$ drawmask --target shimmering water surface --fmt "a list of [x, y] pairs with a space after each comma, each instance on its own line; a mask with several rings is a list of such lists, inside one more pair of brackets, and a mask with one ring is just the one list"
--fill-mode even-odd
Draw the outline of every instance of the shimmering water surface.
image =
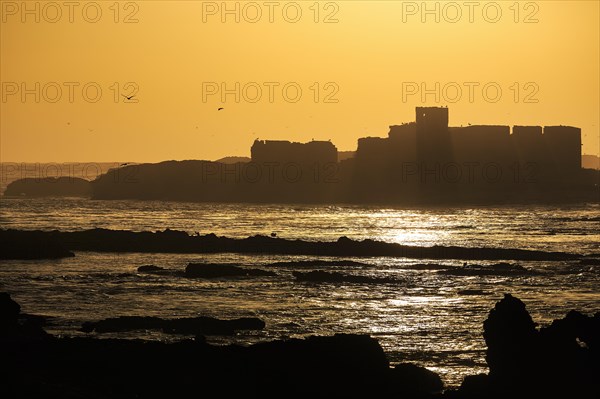
[[[486, 371], [482, 325], [490, 309], [503, 293], [512, 293], [525, 302], [535, 321], [544, 324], [574, 308], [589, 314], [600, 310], [600, 268], [573, 262], [518, 262], [522, 266], [537, 271], [539, 275], [503, 277], [493, 276], [448, 276], [433, 270], [414, 270], [411, 266], [418, 263], [462, 265], [463, 261], [392, 258], [343, 258], [359, 261], [365, 265], [316, 267], [266, 266], [275, 261], [316, 259], [312, 257], [224, 254], [204, 255], [77, 252], [75, 258], [47, 261], [3, 261], [0, 268], [0, 290], [9, 292], [21, 305], [24, 312], [50, 316], [49, 332], [76, 336], [82, 322], [121, 315], [152, 315], [171, 318], [205, 315], [223, 318], [254, 316], [264, 319], [268, 326], [261, 332], [242, 332], [234, 337], [208, 337], [214, 343], [248, 343], [263, 340], [340, 332], [369, 334], [378, 339], [392, 362], [412, 361], [439, 372], [449, 386], [459, 384], [464, 375]], [[140, 231], [171, 229], [238, 237], [276, 232], [279, 237], [331, 241], [343, 236], [359, 239], [367, 238], [413, 245], [446, 245], [535, 249], [600, 255], [600, 208], [594, 204], [558, 207], [504, 207], [411, 209], [351, 206], [260, 205], [173, 203], [129, 201], [97, 201], [73, 199], [0, 199], [0, 221], [2, 228], [78, 230], [99, 227]], [[243, 266], [269, 268], [277, 273], [277, 277], [204, 280], [136, 273], [137, 266], [151, 264], [182, 271], [189, 262], [233, 262]], [[398, 278], [397, 284], [308, 284], [295, 281], [291, 273], [300, 269], [304, 271], [323, 269], [349, 274]], [[156, 332], [135, 332], [120, 336], [167, 340], [181, 339]], [[474, 295], [459, 293], [464, 289], [481, 290]]]

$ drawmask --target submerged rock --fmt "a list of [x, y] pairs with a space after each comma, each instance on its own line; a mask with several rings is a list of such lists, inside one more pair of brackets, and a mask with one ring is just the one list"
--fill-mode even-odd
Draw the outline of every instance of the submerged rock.
[[316, 267], [339, 266], [366, 266], [369, 264], [350, 260], [345, 260], [308, 260], [288, 261], [284, 261], [271, 263], [267, 266], [282, 267]]
[[292, 272], [293, 276], [299, 281], [321, 283], [351, 283], [374, 284], [393, 284], [400, 283], [402, 281], [394, 278], [380, 277], [376, 277], [353, 275], [344, 274], [336, 272], [330, 272], [319, 270], [306, 272], [300, 272], [296, 271]]
[[460, 290], [456, 293], [459, 295], [490, 295], [490, 293], [486, 291], [479, 289], [463, 289], [465, 290]]
[[202, 278], [240, 277], [253, 276], [276, 276], [277, 274], [273, 272], [260, 269], [245, 268], [230, 264], [195, 263], [189, 263], [185, 270], [185, 277]]
[[466, 265], [462, 267], [452, 267], [439, 271], [440, 274], [459, 276], [489, 276], [487, 275], [495, 276], [538, 275], [539, 273], [525, 268], [517, 264], [512, 264], [503, 262], [491, 265]]
[[580, 264], [582, 265], [599, 266], [600, 266], [600, 259], [594, 258], [587, 258], [580, 260]]
[[137, 271], [140, 273], [158, 273], [166, 271], [166, 269], [162, 267], [153, 265], [143, 265], [139, 267], [138, 266]]
[[451, 269], [454, 267], [453, 266], [438, 264], [429, 263], [427, 264], [416, 264], [408, 265], [404, 267], [405, 269], [416, 270], [444, 270]]

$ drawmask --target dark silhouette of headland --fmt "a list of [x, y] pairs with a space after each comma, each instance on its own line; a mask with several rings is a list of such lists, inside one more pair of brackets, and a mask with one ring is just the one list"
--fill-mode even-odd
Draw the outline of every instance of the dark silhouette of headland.
[[89, 181], [81, 178], [71, 177], [47, 177], [43, 178], [25, 178], [16, 180], [8, 184], [3, 196], [12, 197], [91, 197], [92, 193], [92, 187]]

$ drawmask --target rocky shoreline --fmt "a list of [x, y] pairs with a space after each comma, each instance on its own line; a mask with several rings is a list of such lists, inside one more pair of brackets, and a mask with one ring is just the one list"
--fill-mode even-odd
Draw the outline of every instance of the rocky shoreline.
[[[113, 398], [147, 397], [152, 398], [195, 396], [218, 393], [222, 397], [338, 397], [469, 398], [556, 397], [597, 398], [600, 390], [600, 312], [590, 317], [573, 310], [548, 326], [537, 328], [522, 302], [508, 293], [493, 308], [483, 326], [483, 333], [487, 346], [486, 358], [490, 373], [466, 377], [458, 389], [445, 389], [439, 376], [431, 371], [410, 363], [401, 363], [392, 368], [377, 340], [369, 336], [341, 334], [265, 342], [244, 347], [235, 345], [219, 346], [207, 344], [203, 335], [173, 343], [95, 338], [60, 338], [49, 335], [44, 331], [39, 318], [22, 315], [18, 304], [6, 293], [0, 293], [0, 352], [6, 368], [2, 390], [10, 397]], [[247, 320], [236, 326], [243, 328], [261, 328], [260, 321]], [[158, 319], [156, 324], [175, 322]]]
[[403, 257], [417, 259], [503, 260], [544, 260], [549, 261], [578, 259], [582, 256], [563, 252], [549, 252], [533, 250], [502, 248], [441, 246], [426, 247], [422, 246], [410, 246], [367, 239], [363, 240], [353, 240], [343, 236], [332, 242], [319, 242], [287, 239], [257, 235], [242, 239], [222, 237], [213, 234], [199, 235], [190, 235], [186, 232], [167, 229], [161, 232], [137, 232], [121, 230], [95, 229], [71, 232], [51, 231], [32, 231], [5, 229], [0, 229], [0, 241], [3, 245], [0, 254], [0, 259], [39, 259], [72, 256], [72, 251], [176, 253], [229, 253], [330, 256], [347, 257]]

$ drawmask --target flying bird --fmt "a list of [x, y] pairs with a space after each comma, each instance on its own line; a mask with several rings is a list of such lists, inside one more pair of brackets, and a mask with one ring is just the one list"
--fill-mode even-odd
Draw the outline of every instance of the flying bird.
[[123, 163], [119, 166], [124, 166], [129, 165], [129, 163]]
[[121, 95], [127, 99], [127, 100], [131, 100], [135, 95], [127, 96], [123, 94]]
[[218, 110], [219, 111], [225, 109], [223, 107], [219, 107]]

